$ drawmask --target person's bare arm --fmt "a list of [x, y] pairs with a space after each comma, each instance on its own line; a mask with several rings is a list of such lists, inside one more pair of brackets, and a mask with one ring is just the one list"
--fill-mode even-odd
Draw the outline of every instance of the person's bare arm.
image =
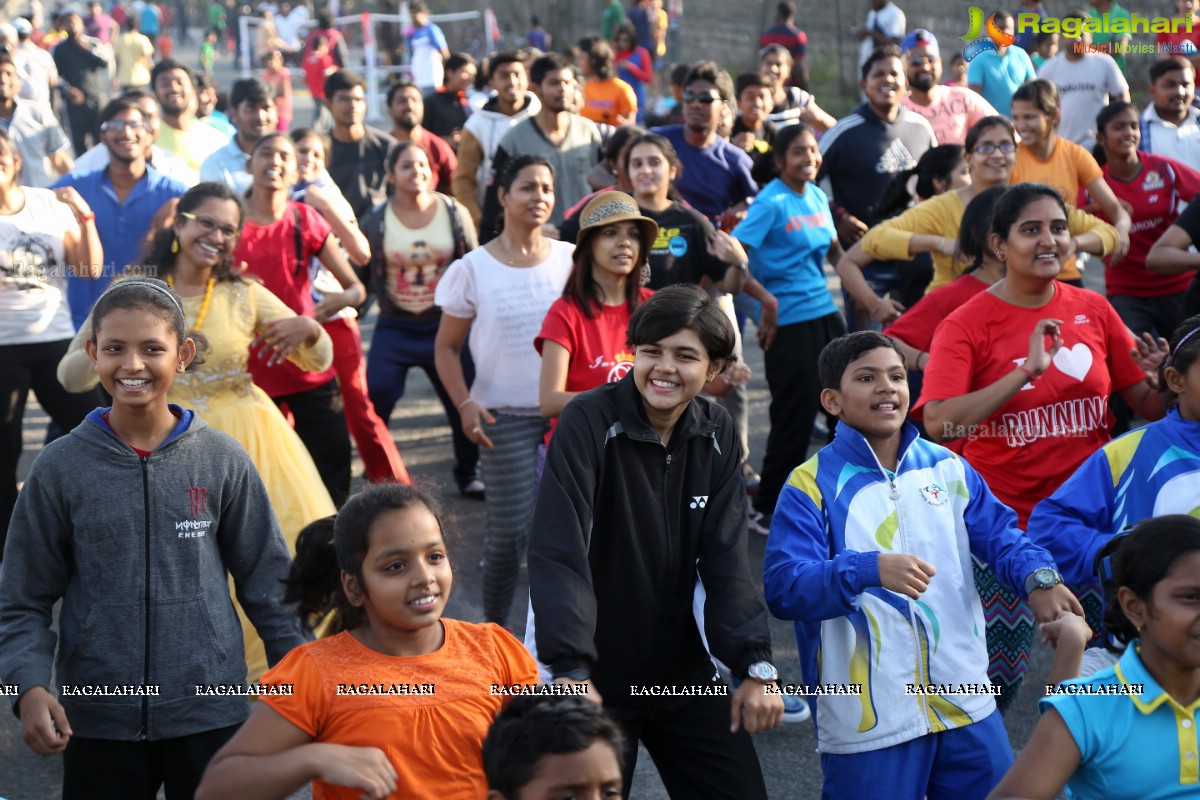
[[1054, 800], [1080, 764], [1082, 756], [1073, 736], [1058, 711], [1051, 708], [1041, 717], [1029, 739], [1004, 777], [988, 796], [986, 800]]
[[[1031, 380], [1041, 376], [1050, 366], [1054, 355], [1063, 345], [1059, 328], [1061, 320], [1043, 319], [1038, 322], [1030, 338], [1030, 351], [1024, 363], [988, 386], [960, 396], [943, 400], [930, 400], [924, 407], [924, 424], [927, 432], [936, 442], [945, 442], [958, 437], [947, 435], [946, 431], [964, 431], [984, 421], [1007, 403]], [[1053, 344], [1048, 350], [1044, 342], [1047, 336], [1053, 337]]]
[[1200, 268], [1200, 252], [1191, 250], [1193, 242], [1188, 232], [1178, 225], [1171, 225], [1153, 245], [1146, 258], [1146, 267], [1159, 274], [1178, 274]]
[[542, 347], [542, 362], [539, 385], [539, 403], [542, 416], [550, 419], [558, 417], [566, 406], [578, 393], [567, 391], [566, 386], [571, 353], [557, 341], [543, 340]]
[[334, 232], [352, 264], [364, 265], [370, 263], [371, 255], [368, 241], [353, 218], [353, 213], [348, 204], [338, 202], [326, 194], [319, 186], [314, 185], [305, 190], [304, 202], [318, 211], [330, 224]]
[[323, 321], [344, 308], [365, 302], [367, 295], [366, 289], [357, 277], [341, 248], [337, 236], [331, 235], [326, 240], [324, 245], [318, 254], [318, 258], [335, 277], [343, 288], [343, 292], [326, 296], [315, 308], [316, 320]]
[[231, 797], [253, 797], [262, 800], [285, 798], [316, 778], [335, 785], [360, 790], [363, 797], [383, 799], [395, 791], [397, 774], [383, 751], [373, 747], [354, 747], [314, 742], [311, 736], [264, 703], [257, 703], [249, 718], [210, 762], [195, 795], [196, 800], [224, 800]]

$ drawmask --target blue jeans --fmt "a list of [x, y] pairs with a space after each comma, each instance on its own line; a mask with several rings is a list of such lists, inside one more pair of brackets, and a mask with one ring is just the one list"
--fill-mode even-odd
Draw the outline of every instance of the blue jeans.
[[[451, 431], [455, 458], [454, 477], [460, 489], [478, 477], [479, 448], [463, 434], [459, 414], [437, 374], [434, 359], [434, 346], [438, 321], [407, 322], [379, 315], [367, 361], [368, 393], [377, 415], [387, 424], [395, 407], [404, 396], [408, 371], [412, 368], [423, 369], [443, 406]], [[464, 375], [468, 388], [474, 381], [474, 367], [468, 348], [464, 345], [462, 358]]]

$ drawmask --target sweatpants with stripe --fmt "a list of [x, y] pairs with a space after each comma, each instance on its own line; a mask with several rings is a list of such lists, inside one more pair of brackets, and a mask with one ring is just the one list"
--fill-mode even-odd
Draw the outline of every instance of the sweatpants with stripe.
[[508, 626], [521, 564], [527, 549], [536, 496], [537, 450], [549, 429], [549, 422], [540, 416], [507, 414], [490, 411], [495, 420], [493, 424], [483, 423], [484, 433], [493, 443], [493, 448], [480, 447], [480, 467], [487, 490], [486, 497], [487, 527], [484, 545], [483, 610], [486, 621]]

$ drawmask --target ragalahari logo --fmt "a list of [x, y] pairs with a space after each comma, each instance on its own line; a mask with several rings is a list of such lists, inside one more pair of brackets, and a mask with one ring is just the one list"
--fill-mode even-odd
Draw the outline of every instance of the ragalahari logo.
[[[1194, 43], [1178, 34], [1192, 34], [1194, 17], [1146, 17], [1136, 13], [1126, 16], [1092, 16], [1044, 17], [1034, 13], [1019, 13], [1013, 16], [1013, 29], [1018, 33], [1055, 33], [1069, 40], [1076, 40], [1069, 45], [1077, 52], [1103, 52], [1113, 55], [1138, 54], [1194, 56], [1197, 51]], [[995, 20], [995, 13], [985, 18], [984, 13], [979, 7], [968, 7], [969, 19], [968, 32], [960, 38], [970, 43], [963, 49], [964, 60], [968, 62], [983, 53], [1009, 47], [1015, 40], [1014, 34], [1001, 30]], [[1170, 34], [1174, 38], [1165, 42], [1135, 43], [1130, 40], [1135, 35], [1144, 36]], [[1102, 44], [1090, 44], [1080, 38], [1083, 33], [1108, 35], [1109, 39]]]
[[[1015, 40], [1015, 36], [1002, 30], [996, 25], [994, 13], [986, 18], [986, 24], [983, 11], [978, 7], [971, 7], [969, 9], [969, 24], [968, 33], [959, 38], [970, 43], [963, 50], [964, 59], [967, 63], [985, 51], [996, 51], [1001, 47], [1011, 46]], [[986, 32], [986, 38], [981, 38], [981, 34]]]

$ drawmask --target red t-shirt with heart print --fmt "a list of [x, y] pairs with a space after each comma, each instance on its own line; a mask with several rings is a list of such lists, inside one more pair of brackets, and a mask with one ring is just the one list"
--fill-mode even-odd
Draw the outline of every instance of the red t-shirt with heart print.
[[1039, 319], [1062, 319], [1061, 335], [1064, 343], [1049, 370], [1020, 391], [1006, 404], [967, 435], [962, 455], [979, 471], [997, 497], [1017, 512], [1022, 529], [1035, 504], [1053, 492], [1093, 452], [1110, 440], [1109, 394], [1138, 384], [1145, 377], [1130, 354], [1135, 340], [1105, 296], [1056, 281], [1054, 298], [1041, 308], [1016, 307], [985, 290], [948, 316], [936, 329], [920, 398], [912, 416], [920, 419], [923, 404], [965, 395], [993, 384], [1022, 364], [1028, 355], [1030, 335]]

